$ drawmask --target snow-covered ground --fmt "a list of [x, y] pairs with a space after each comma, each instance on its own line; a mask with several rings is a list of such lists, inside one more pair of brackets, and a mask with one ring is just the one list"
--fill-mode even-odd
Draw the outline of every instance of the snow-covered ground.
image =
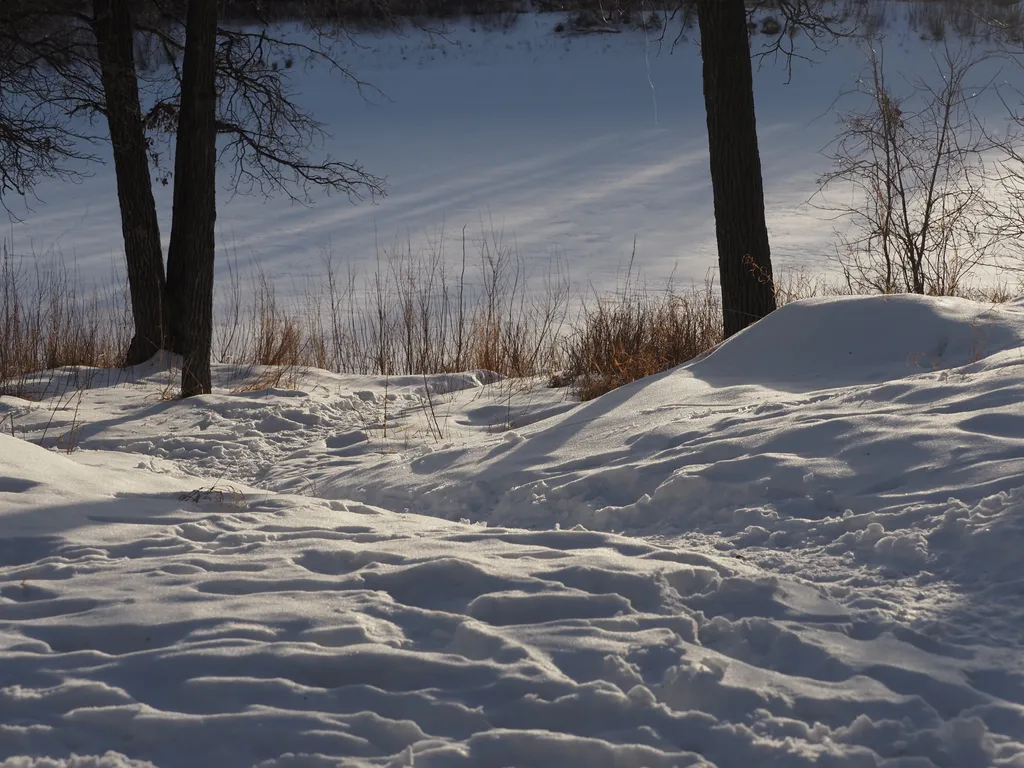
[[581, 404], [540, 383], [492, 382], [485, 372], [387, 381], [304, 371], [274, 389], [252, 390], [245, 373], [219, 366], [215, 394], [183, 401], [167, 400], [169, 373], [156, 363], [121, 375], [68, 369], [38, 379], [50, 396], [40, 401], [0, 398], [0, 766], [515, 766], [525, 768], [705, 766], [886, 766], [890, 768], [1024, 766], [1024, 304], [993, 307], [957, 300], [893, 297], [803, 302], [785, 307], [696, 362]]
[[[338, 159], [360, 161], [370, 172], [387, 177], [389, 196], [377, 205], [318, 197], [311, 207], [222, 194], [218, 213], [220, 278], [231, 260], [243, 267], [256, 262], [284, 294], [301, 290], [302, 276], [323, 274], [323, 251], [332, 250], [335, 267], [366, 273], [376, 269], [378, 251], [434, 248], [443, 232], [453, 258], [458, 258], [463, 227], [471, 239], [500, 232], [534, 267], [558, 255], [581, 290], [613, 288], [636, 245], [636, 265], [652, 281], [674, 274], [679, 283], [702, 282], [716, 260], [699, 52], [692, 29], [676, 45], [677, 27], [662, 32], [624, 29], [621, 33], [567, 38], [554, 32], [559, 15], [523, 15], [513, 29], [486, 29], [473, 22], [450, 22], [443, 37], [420, 31], [355, 35], [340, 59], [370, 87], [363, 98], [346, 82], [317, 69], [298, 73], [293, 86], [334, 137], [324, 149]], [[783, 272], [828, 270], [836, 221], [807, 203], [830, 162], [820, 153], [837, 134], [836, 115], [828, 111], [842, 91], [851, 89], [866, 63], [858, 39], [843, 40], [831, 51], [817, 51], [804, 39], [790, 80], [782, 60], [760, 59], [756, 75], [758, 123], [774, 262]], [[98, 165], [82, 184], [42, 183], [32, 210], [8, 232], [19, 254], [57, 252], [74, 261], [83, 280], [107, 283], [122, 266], [123, 252], [112, 168]], [[934, 74], [933, 43], [896, 21], [886, 34], [885, 53], [893, 83]], [[169, 236], [172, 186], [155, 186], [164, 236]], [[754, 36], [755, 50], [770, 39]]]

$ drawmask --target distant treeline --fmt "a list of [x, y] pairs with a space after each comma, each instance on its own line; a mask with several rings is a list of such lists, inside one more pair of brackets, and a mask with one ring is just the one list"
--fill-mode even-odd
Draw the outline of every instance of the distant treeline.
[[[385, 24], [406, 19], [447, 19], [457, 17], [510, 17], [529, 12], [591, 12], [607, 22], [628, 22], [642, 14], [656, 14], [693, 22], [696, 0], [216, 0], [222, 4], [222, 18], [237, 22], [306, 21]], [[949, 31], [969, 34], [990, 22], [996, 28], [1007, 29], [1024, 25], [1024, 0], [746, 0], [748, 6], [758, 17], [775, 16], [781, 19], [799, 17], [802, 7], [819, 5], [837, 19], [854, 20], [875, 28], [897, 17], [908, 19], [911, 27], [933, 36]], [[70, 11], [82, 18], [88, 17], [92, 4], [89, 0], [0, 0], [0, 20], [9, 14], [19, 18], [34, 8], [37, 17], [57, 16], [63, 11]], [[140, 18], [183, 19], [186, 0], [130, 0]]]
[[323, 21], [356, 22], [360, 21], [379, 22], [409, 18], [444, 19], [459, 17], [495, 17], [512, 16], [528, 12], [566, 12], [593, 11], [610, 20], [628, 20], [630, 15], [640, 12], [654, 12], [685, 13], [694, 0], [671, 0], [671, 5], [656, 4], [649, 0], [227, 0], [224, 17], [238, 21], [257, 20], [293, 20], [313, 18]]
[[[225, 17], [237, 22], [303, 20], [344, 23], [388, 25], [406, 19], [447, 19], [459, 17], [489, 17], [504, 26], [511, 26], [519, 14], [530, 12], [587, 14], [609, 23], [635, 23], [656, 14], [663, 18], [670, 17], [688, 26], [695, 22], [695, 0], [225, 0]], [[861, 30], [869, 34], [887, 26], [896, 18], [904, 19], [912, 29], [927, 37], [939, 40], [948, 33], [985, 37], [1001, 31], [1019, 40], [1024, 23], [1024, 0], [747, 0], [748, 6], [761, 22], [766, 18], [792, 16], [794, 8], [819, 2], [831, 6], [836, 20], [855, 21]], [[139, 4], [180, 4], [180, 0], [138, 0]]]

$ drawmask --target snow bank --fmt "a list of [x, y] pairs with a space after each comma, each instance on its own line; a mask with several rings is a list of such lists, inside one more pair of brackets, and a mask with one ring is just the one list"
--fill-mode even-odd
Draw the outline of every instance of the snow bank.
[[958, 298], [897, 295], [805, 299], [785, 306], [728, 341], [702, 360], [685, 368], [695, 377], [712, 383], [761, 384], [799, 391], [900, 378], [912, 372], [958, 368], [1007, 349], [1017, 349], [1024, 339], [1024, 307], [1014, 305], [993, 307]]
[[[161, 399], [166, 375], [153, 366], [137, 369], [128, 383], [96, 375], [66, 411], [8, 397], [0, 405], [19, 438], [0, 436], [0, 766], [329, 766], [588, 766], [797, 766], [953, 768], [1024, 765], [1024, 573], [1024, 365], [1020, 310], [936, 299], [808, 301], [782, 310], [696, 362], [579, 405], [559, 391], [465, 376], [397, 382], [306, 372], [295, 390], [240, 391], [232, 370], [220, 366], [215, 394], [182, 402]], [[77, 423], [70, 455], [47, 450], [57, 434]]]

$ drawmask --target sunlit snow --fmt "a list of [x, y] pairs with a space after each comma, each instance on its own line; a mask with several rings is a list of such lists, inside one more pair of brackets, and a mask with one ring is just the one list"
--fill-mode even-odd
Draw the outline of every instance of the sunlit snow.
[[0, 762], [3, 766], [511, 766], [560, 768], [694, 766], [890, 766], [1024, 766], [1024, 365], [1024, 308], [941, 299], [880, 297], [799, 303], [785, 307], [700, 360], [580, 405], [542, 383], [495, 381], [483, 373], [385, 380], [299, 371], [285, 387], [248, 391], [254, 373], [217, 366], [215, 393], [185, 401], [166, 399], [170, 374], [159, 361], [120, 374], [71, 368], [37, 377], [43, 400], [0, 399]]

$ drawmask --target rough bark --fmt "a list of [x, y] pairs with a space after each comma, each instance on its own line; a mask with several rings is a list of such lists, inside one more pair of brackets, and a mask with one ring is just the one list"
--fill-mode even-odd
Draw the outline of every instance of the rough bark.
[[126, 365], [140, 364], [168, 345], [169, 326], [165, 300], [165, 274], [157, 213], [148, 163], [147, 143], [140, 103], [134, 56], [134, 37], [129, 0], [94, 0], [93, 30], [96, 37], [101, 78], [113, 153], [135, 333], [125, 360]]
[[697, 0], [703, 64], [703, 81], [707, 119], [725, 336], [730, 336], [776, 309], [756, 126], [750, 48], [744, 0]]
[[181, 101], [177, 127], [172, 228], [168, 254], [167, 291], [176, 326], [176, 345], [183, 355], [182, 396], [210, 393], [212, 387], [210, 365], [213, 325], [213, 297], [216, 203], [216, 67], [217, 3], [212, 0], [189, 0], [186, 21], [186, 42], [182, 66]]

